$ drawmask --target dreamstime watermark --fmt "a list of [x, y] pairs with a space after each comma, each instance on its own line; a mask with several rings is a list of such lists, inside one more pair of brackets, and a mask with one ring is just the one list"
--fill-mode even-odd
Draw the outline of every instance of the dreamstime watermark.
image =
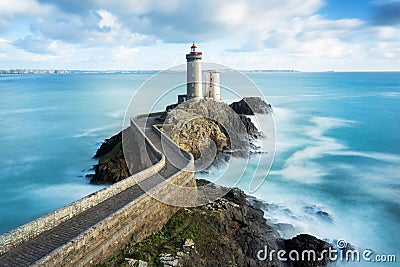
[[330, 247], [321, 251], [317, 251], [312, 249], [300, 251], [294, 250], [287, 251], [285, 250], [269, 250], [267, 246], [257, 252], [257, 259], [261, 261], [268, 261], [272, 262], [277, 260], [283, 262], [291, 261], [294, 262], [306, 262], [304, 261], [313, 262], [335, 262], [339, 261], [346, 262], [365, 262], [388, 263], [395, 263], [397, 259], [395, 254], [376, 254], [373, 250], [369, 249], [359, 250], [349, 247], [347, 242], [343, 239], [339, 239], [336, 243], [337, 249], [330, 246]]

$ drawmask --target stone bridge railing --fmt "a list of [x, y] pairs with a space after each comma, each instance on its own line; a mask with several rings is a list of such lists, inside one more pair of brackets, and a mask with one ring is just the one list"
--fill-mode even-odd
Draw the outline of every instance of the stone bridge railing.
[[[122, 249], [128, 243], [137, 243], [147, 236], [159, 230], [170, 217], [177, 208], [160, 202], [148, 195], [144, 194], [110, 216], [89, 229], [67, 244], [54, 251], [36, 263], [47, 266], [79, 264], [77, 265], [89, 265], [103, 261]], [[25, 242], [53, 228], [119, 193], [148, 178], [159, 172], [167, 165], [165, 155], [158, 150], [145, 135], [133, 119], [130, 128], [134, 135], [145, 140], [146, 149], [152, 152], [155, 164], [121, 181], [72, 203], [0, 236], [0, 255]], [[166, 143], [187, 156], [189, 160], [186, 166], [168, 178], [169, 183], [180, 185], [186, 185], [195, 186], [193, 156], [180, 148], [168, 138]], [[162, 184], [158, 184], [153, 190], [161, 194], [170, 194], [169, 190]], [[155, 127], [154, 131], [162, 138], [163, 134]]]

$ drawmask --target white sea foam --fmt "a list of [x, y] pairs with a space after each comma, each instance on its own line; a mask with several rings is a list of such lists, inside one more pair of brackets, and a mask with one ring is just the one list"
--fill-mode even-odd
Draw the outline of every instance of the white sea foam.
[[[337, 173], [339, 168], [349, 174], [348, 179], [358, 178], [352, 182], [360, 181], [358, 185], [363, 193], [370, 195], [370, 199], [381, 199], [399, 204], [398, 198], [400, 185], [395, 176], [399, 172], [400, 156], [393, 154], [364, 151], [354, 151], [349, 149], [341, 140], [328, 136], [327, 132], [333, 129], [352, 126], [358, 122], [338, 118], [322, 117], [315, 117], [311, 119], [312, 124], [308, 126], [300, 126], [290, 111], [286, 111], [287, 116], [283, 122], [279, 120], [279, 116], [275, 116], [278, 130], [277, 141], [277, 153], [279, 153], [279, 142], [282, 135], [278, 126], [287, 123], [298, 132], [285, 132], [283, 141], [304, 140], [301, 146], [289, 145], [287, 152], [293, 151], [287, 159], [283, 159], [283, 168], [274, 170], [270, 173], [272, 181], [265, 184], [256, 192], [256, 196], [267, 201], [272, 206], [264, 212], [269, 222], [276, 225], [284, 237], [290, 237], [299, 233], [310, 233], [318, 237], [333, 240], [342, 237], [354, 245], [373, 249], [386, 246], [377, 236], [373, 229], [373, 218], [369, 218], [373, 212], [373, 206], [367, 206], [362, 209], [355, 209], [350, 203], [340, 207], [335, 201], [327, 199], [321, 200], [319, 196], [313, 191], [314, 185], [323, 182], [321, 178], [327, 175]], [[332, 166], [318, 162], [317, 160], [329, 155], [334, 156], [357, 157], [376, 160], [384, 167], [375, 165], [361, 169], [357, 166], [341, 162]], [[328, 222], [322, 218], [304, 213], [304, 207], [315, 205], [330, 214], [333, 218], [333, 222]], [[311, 194], [297, 194], [293, 182], [304, 184]], [[367, 218], [364, 222], [359, 218]], [[385, 218], [378, 218], [379, 222]], [[281, 110], [284, 114], [286, 110]]]
[[[321, 238], [326, 238], [326, 229], [331, 228], [335, 219], [332, 215], [333, 213], [330, 209], [324, 206], [299, 201], [296, 203], [291, 202], [279, 203], [268, 203], [268, 208], [264, 210], [266, 219], [271, 223], [275, 225], [280, 233], [285, 238], [291, 238], [296, 235], [302, 233], [312, 233]], [[284, 228], [279, 226], [284, 224], [292, 227]], [[326, 214], [325, 216], [319, 215], [318, 212]]]
[[396, 98], [400, 98], [400, 93], [398, 92], [383, 92], [379, 94], [384, 97]]
[[73, 137], [75, 138], [88, 137], [88, 136], [91, 137], [99, 136], [100, 133], [104, 132], [104, 130], [108, 130], [113, 129], [118, 127], [118, 124], [112, 124], [114, 125], [109, 125], [101, 127], [93, 128], [89, 129], [84, 131], [79, 134], [75, 134]]
[[31, 171], [37, 162], [44, 160], [45, 160], [45, 158], [40, 156], [34, 155], [24, 155], [20, 158], [16, 159], [4, 159], [0, 161], [2, 164], [2, 170], [3, 172], [8, 174], [8, 177], [4, 177], [7, 178], [11, 177], [15, 176], [15, 177], [28, 172]]
[[9, 115], [20, 114], [36, 112], [41, 111], [51, 111], [59, 109], [55, 107], [43, 107], [41, 108], [21, 108], [9, 110], [0, 111], [0, 116], [3, 115]]
[[123, 109], [119, 109], [121, 110], [117, 110], [112, 112], [107, 113], [106, 115], [111, 118], [118, 118], [123, 119], [125, 114], [125, 111], [127, 110]]
[[[304, 135], [306, 140], [303, 146], [306, 145], [301, 149], [297, 150], [286, 160], [283, 168], [272, 172], [272, 174], [279, 175], [284, 179], [294, 180], [301, 183], [313, 184], [319, 182], [321, 178], [329, 173], [326, 167], [316, 163], [314, 160], [321, 158], [327, 155], [337, 154], [341, 151], [345, 150], [347, 148], [336, 139], [326, 136], [325, 135], [327, 131], [335, 128], [348, 126], [354, 123], [353, 121], [345, 120], [337, 118], [321, 117], [314, 117], [311, 121], [313, 125], [304, 127]], [[288, 136], [286, 140], [292, 140]]]
[[389, 202], [395, 203], [400, 206], [400, 198], [398, 197], [400, 194], [400, 180], [398, 179], [398, 175], [400, 172], [400, 164], [383, 163], [378, 166], [374, 165], [365, 166], [362, 169], [353, 167], [349, 172], [354, 177], [358, 178], [360, 182], [359, 185], [363, 191], [371, 196], [376, 199], [380, 199]]
[[295, 151], [285, 162], [284, 168], [270, 172], [272, 174], [279, 175], [284, 179], [294, 180], [303, 183], [318, 183], [322, 177], [330, 173], [329, 167], [315, 163], [315, 160], [328, 155], [339, 156], [351, 156], [362, 157], [384, 162], [396, 164], [400, 164], [400, 156], [392, 154], [374, 152], [356, 151], [348, 150], [348, 147], [341, 143], [340, 140], [326, 136], [326, 132], [332, 129], [342, 127], [348, 127], [355, 123], [354, 121], [340, 119], [336, 118], [318, 117], [314, 117], [311, 121], [315, 124], [305, 128], [305, 135], [308, 136], [305, 147], [303, 149]]
[[350, 151], [339, 151], [335, 153], [332, 153], [332, 155], [347, 156], [351, 156], [362, 157], [371, 159], [384, 162], [396, 164], [400, 164], [400, 156], [398, 155], [386, 153], [373, 152], [363, 151], [352, 151], [348, 150]]
[[[273, 111], [275, 123], [276, 135], [275, 139], [276, 145], [276, 153], [281, 153], [292, 150], [302, 145], [306, 140], [302, 136], [298, 134], [296, 129], [293, 126], [300, 117], [300, 115], [289, 109], [278, 107], [274, 107]], [[290, 140], [290, 142], [287, 141]]]
[[30, 197], [33, 199], [41, 198], [42, 199], [49, 200], [62, 203], [67, 203], [83, 197], [99, 190], [107, 186], [98, 186], [85, 184], [69, 183], [65, 184], [59, 184], [47, 186], [40, 186], [34, 187], [30, 190], [31, 194]]
[[272, 115], [270, 114], [265, 115], [261, 114], [256, 114], [258, 115], [247, 116], [262, 135], [258, 138], [251, 139], [251, 143], [256, 147], [255, 152], [264, 152], [273, 153], [275, 149], [275, 127]]

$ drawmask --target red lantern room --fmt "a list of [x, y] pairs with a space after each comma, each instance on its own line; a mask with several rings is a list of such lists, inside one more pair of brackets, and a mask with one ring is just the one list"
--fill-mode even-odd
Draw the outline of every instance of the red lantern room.
[[191, 53], [189, 54], [194, 54], [194, 55], [198, 54], [202, 54], [202, 52], [198, 52], [196, 51], [197, 47], [193, 41], [193, 45], [191, 47]]

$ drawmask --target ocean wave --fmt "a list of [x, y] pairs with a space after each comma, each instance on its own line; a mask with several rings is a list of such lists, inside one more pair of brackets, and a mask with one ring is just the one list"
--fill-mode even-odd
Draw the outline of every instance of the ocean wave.
[[9, 110], [4, 110], [0, 111], [0, 116], [3, 115], [7, 115], [20, 114], [37, 112], [42, 111], [58, 110], [58, 108], [54, 107], [44, 107], [40, 108], [21, 108]]
[[119, 118], [123, 119], [126, 110], [124, 109], [119, 109], [121, 110], [118, 110], [111, 112], [108, 113], [105, 115], [111, 118]]
[[[392, 154], [363, 151], [352, 151], [339, 139], [327, 135], [327, 132], [337, 128], [350, 127], [358, 123], [356, 121], [341, 118], [316, 116], [311, 118], [311, 125], [304, 125], [302, 119], [304, 120], [303, 115], [286, 108], [278, 107], [274, 107], [274, 116], [277, 130], [276, 139], [276, 150], [277, 160], [282, 160], [283, 162], [275, 167], [269, 174], [279, 176], [281, 179], [294, 181], [305, 184], [316, 184], [322, 182], [322, 178], [337, 171], [328, 165], [319, 163], [318, 160], [328, 156], [345, 156], [362, 157], [379, 161], [396, 164], [400, 164], [400, 156]], [[260, 124], [255, 118], [251, 118], [256, 124]], [[283, 154], [287, 158], [281, 158]]]
[[[325, 135], [327, 131], [335, 128], [346, 127], [356, 122], [339, 118], [323, 117], [314, 117], [310, 120], [314, 125], [304, 127], [305, 142], [302, 149], [295, 150], [290, 157], [286, 159], [283, 168], [271, 172], [270, 174], [279, 175], [284, 179], [294, 180], [298, 182], [309, 184], [319, 183], [321, 177], [329, 174], [329, 170], [324, 166], [314, 161], [327, 155], [337, 154], [348, 148], [345, 145], [341, 144], [339, 140]], [[289, 137], [287, 140], [291, 140]]]
[[276, 147], [276, 154], [285, 152], [290, 151], [301, 146], [306, 142], [306, 139], [300, 136], [296, 130], [293, 126], [302, 116], [298, 113], [297, 113], [290, 109], [279, 107], [274, 107], [274, 118], [276, 126], [276, 133], [275, 137]]
[[390, 91], [386, 92], [381, 92], [380, 95], [384, 97], [396, 98], [400, 98], [400, 92], [393, 92]]
[[395, 154], [381, 153], [377, 152], [359, 151], [340, 151], [336, 153], [334, 153], [331, 155], [348, 156], [362, 157], [384, 162], [396, 164], [400, 164], [400, 156]]
[[100, 127], [92, 128], [84, 131], [78, 134], [73, 135], [74, 138], [89, 137], [94, 137], [99, 136], [100, 132], [104, 132], [102, 131], [113, 129], [118, 127], [120, 125], [118, 124], [112, 124], [114, 125], [109, 125]]
[[294, 202], [292, 198], [283, 202], [267, 202], [250, 196], [248, 199], [250, 203], [264, 211], [264, 216], [269, 224], [277, 230], [283, 238], [291, 238], [298, 234], [306, 232], [322, 236], [320, 238], [327, 238], [321, 230], [332, 227], [335, 222], [335, 217], [332, 211], [326, 206], [311, 203], [303, 200]]
[[9, 177], [18, 176], [22, 174], [26, 173], [32, 170], [37, 162], [45, 160], [47, 158], [35, 155], [26, 155], [18, 159], [0, 159], [0, 162], [3, 167], [3, 174], [5, 174]]
[[100, 186], [87, 184], [81, 183], [83, 184], [71, 183], [67, 183], [65, 184], [60, 184], [45, 186], [36, 186], [38, 187], [31, 186], [30, 192], [30, 197], [34, 199], [40, 198], [44, 199], [48, 201], [54, 201], [58, 202], [67, 203], [74, 201], [106, 187], [107, 186]]
[[400, 206], [400, 200], [398, 196], [400, 195], [400, 181], [398, 178], [398, 174], [400, 171], [400, 165], [398, 164], [385, 163], [378, 165], [370, 165], [359, 168], [351, 166], [347, 167], [348, 172], [351, 176], [355, 177], [361, 181], [359, 185], [362, 189], [362, 191], [370, 195], [374, 199], [380, 199], [386, 202], [394, 203]]

